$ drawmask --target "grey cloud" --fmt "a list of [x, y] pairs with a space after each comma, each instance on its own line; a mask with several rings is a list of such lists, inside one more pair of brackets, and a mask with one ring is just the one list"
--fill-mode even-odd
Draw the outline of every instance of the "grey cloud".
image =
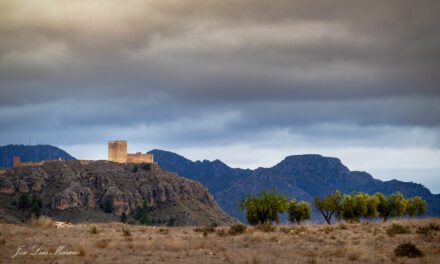
[[160, 93], [197, 103], [204, 100], [218, 101], [313, 100], [332, 100], [346, 98], [365, 98], [405, 96], [418, 96], [439, 97], [437, 69], [440, 65], [439, 34], [440, 20], [437, 15], [440, 8], [438, 1], [390, 1], [384, 2], [342, 1], [208, 1], [132, 1], [122, 4], [110, 1], [97, 2], [79, 1], [55, 5], [44, 1], [27, 4], [23, 2], [2, 3], [0, 58], [0, 103], [7, 104], [49, 102], [66, 96], [97, 99], [116, 96], [134, 97]]

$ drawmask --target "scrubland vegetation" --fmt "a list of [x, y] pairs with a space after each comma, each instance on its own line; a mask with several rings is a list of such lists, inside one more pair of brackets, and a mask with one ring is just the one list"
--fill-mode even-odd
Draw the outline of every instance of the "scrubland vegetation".
[[[199, 227], [157, 227], [117, 223], [63, 226], [59, 227], [45, 216], [23, 225], [0, 224], [0, 263], [438, 263], [440, 256], [440, 219], [422, 219], [357, 223], [341, 222], [330, 225], [323, 224], [279, 225], [262, 224], [254, 226], [235, 225], [218, 227], [214, 225]], [[50, 253], [56, 252], [60, 246], [64, 246], [66, 251], [76, 251], [75, 255], [31, 255], [11, 257], [16, 253], [18, 246], [29, 249], [34, 246], [41, 246]]]

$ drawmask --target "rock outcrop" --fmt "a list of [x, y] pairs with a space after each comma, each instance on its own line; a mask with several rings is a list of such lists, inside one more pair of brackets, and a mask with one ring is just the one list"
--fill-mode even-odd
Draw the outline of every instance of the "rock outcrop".
[[[180, 177], [175, 174], [164, 171], [156, 164], [137, 165], [133, 164], [120, 164], [107, 161], [99, 161], [83, 164], [78, 161], [51, 161], [39, 166], [11, 168], [0, 175], [0, 200], [17, 200], [21, 194], [35, 195], [41, 198], [43, 202], [43, 213], [60, 220], [65, 220], [73, 222], [94, 221], [113, 221], [118, 220], [121, 214], [133, 215], [136, 209], [147, 202], [150, 217], [152, 221], [163, 222], [172, 218], [175, 223], [183, 225], [194, 225], [214, 223], [221, 224], [227, 224], [236, 221], [218, 208], [211, 195], [202, 185], [194, 181]], [[104, 207], [111, 204], [111, 213], [105, 213]], [[19, 211], [15, 207], [9, 206], [9, 212], [14, 213]]]

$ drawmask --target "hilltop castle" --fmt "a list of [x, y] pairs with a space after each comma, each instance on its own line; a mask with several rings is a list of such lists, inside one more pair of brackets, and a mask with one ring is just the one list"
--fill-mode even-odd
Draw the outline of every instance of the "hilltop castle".
[[153, 163], [153, 155], [151, 154], [143, 154], [139, 152], [138, 152], [134, 154], [127, 153], [127, 141], [117, 140], [119, 141], [109, 141], [108, 144], [108, 160], [111, 161], [121, 163]]
[[[153, 156], [152, 154], [142, 154], [141, 152], [133, 153], [127, 153], [127, 141], [119, 140], [115, 141], [108, 141], [108, 160], [113, 162], [122, 163], [154, 163]], [[22, 162], [19, 156], [13, 156], [13, 167], [33, 166], [37, 166], [42, 165], [50, 160], [46, 160], [37, 162]], [[89, 160], [79, 160], [80, 163], [85, 164], [89, 164], [95, 161]]]

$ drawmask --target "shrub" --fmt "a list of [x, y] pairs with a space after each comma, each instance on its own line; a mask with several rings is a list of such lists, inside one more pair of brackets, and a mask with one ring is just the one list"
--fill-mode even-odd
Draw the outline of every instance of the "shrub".
[[148, 225], [150, 222], [149, 218], [148, 217], [148, 202], [145, 200], [144, 199], [142, 206], [143, 207], [137, 207], [135, 211], [135, 218], [137, 221], [138, 219], [140, 223], [144, 225]]
[[108, 213], [112, 213], [113, 211], [113, 205], [111, 200], [109, 199], [107, 199], [104, 204], [103, 207], [104, 212]]
[[411, 258], [420, 257], [424, 254], [413, 244], [408, 242], [408, 243], [399, 244], [396, 248], [395, 247], [394, 253], [396, 257], [406, 257], [404, 256]]
[[290, 233], [291, 229], [292, 228], [282, 227], [278, 230], [281, 232], [286, 234]]
[[175, 224], [175, 220], [176, 222], [175, 218], [171, 217], [167, 222], [167, 226], [170, 227], [174, 226]]
[[207, 225], [203, 227], [198, 227], [194, 228], [194, 231], [197, 232], [202, 232], [211, 233], [215, 232], [215, 227], [211, 225]]
[[126, 223], [127, 221], [127, 216], [125, 212], [123, 212], [120, 217], [120, 220], [122, 223]]
[[137, 172], [139, 168], [138, 167], [136, 164], [132, 169], [132, 172], [135, 173]]
[[122, 227], [122, 232], [124, 237], [130, 237], [131, 235], [131, 231], [127, 228]]
[[245, 233], [246, 229], [246, 226], [239, 224], [235, 224], [231, 225], [229, 229], [228, 234], [233, 235], [237, 235]]
[[144, 163], [142, 165], [142, 169], [147, 170], [145, 171], [149, 171], [151, 168], [150, 164]]
[[299, 202], [299, 203], [294, 200], [293, 200], [289, 202], [287, 210], [288, 214], [288, 218], [290, 222], [295, 222], [299, 225], [302, 221], [310, 219], [310, 207], [308, 203], [303, 201]]
[[392, 225], [388, 227], [386, 231], [389, 236], [391, 237], [397, 234], [409, 234], [410, 232], [409, 227], [403, 226], [398, 224], [394, 224], [394, 222]]
[[163, 235], [169, 234], [169, 229], [164, 228], [160, 228], [158, 231], [159, 234], [165, 234]]
[[28, 194], [24, 193], [20, 195], [18, 203], [18, 208], [20, 209], [24, 209], [29, 207], [29, 199]]
[[243, 199], [240, 204], [240, 208], [245, 211], [247, 222], [252, 225], [262, 224], [266, 223], [275, 222], [279, 222], [279, 214], [285, 212], [287, 209], [287, 199], [284, 195], [278, 194], [275, 192], [270, 192], [262, 191], [257, 197], [248, 196]]
[[226, 233], [225, 230], [221, 229], [219, 230], [217, 230], [216, 235], [220, 237], [223, 237], [227, 235], [227, 231]]
[[275, 231], [275, 227], [270, 224], [263, 224], [256, 226], [256, 229], [263, 232], [273, 232]]
[[98, 232], [98, 230], [96, 226], [92, 226], [89, 231], [91, 234], [97, 234]]
[[54, 227], [55, 225], [55, 224], [49, 217], [43, 216], [42, 217], [36, 218], [32, 218], [31, 221], [31, 226], [35, 227], [46, 228]]

